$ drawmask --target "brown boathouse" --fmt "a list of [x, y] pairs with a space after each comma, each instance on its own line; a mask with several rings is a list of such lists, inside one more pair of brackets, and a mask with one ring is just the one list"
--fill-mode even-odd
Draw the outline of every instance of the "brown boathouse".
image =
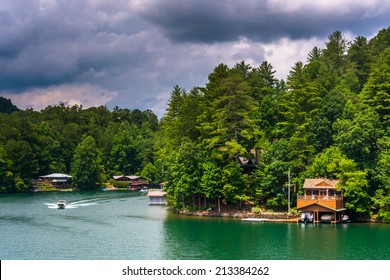
[[335, 223], [341, 220], [343, 215], [346, 210], [344, 207], [344, 200], [342, 192], [338, 191], [337, 190], [336, 186], [339, 180], [333, 180], [325, 178], [326, 179], [306, 179], [303, 188], [304, 195], [297, 195], [297, 209], [304, 213], [308, 213], [313, 216], [313, 222], [318, 222], [322, 221]]

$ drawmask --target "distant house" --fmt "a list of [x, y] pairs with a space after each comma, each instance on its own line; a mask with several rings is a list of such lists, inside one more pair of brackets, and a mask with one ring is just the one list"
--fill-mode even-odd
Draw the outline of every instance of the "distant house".
[[248, 158], [241, 156], [238, 157], [238, 162], [241, 167], [242, 169], [243, 167], [243, 173], [246, 174], [251, 174], [258, 166], [259, 160], [259, 156], [261, 153], [262, 152], [261, 149], [256, 148], [251, 150], [251, 155], [252, 153], [253, 158]]
[[122, 175], [119, 176], [113, 176], [114, 181], [127, 182], [129, 183], [128, 189], [131, 190], [138, 190], [151, 187], [150, 186], [150, 182], [145, 178], [141, 176], [136, 176], [130, 175], [132, 176]]
[[68, 186], [70, 185], [72, 180], [72, 176], [66, 174], [58, 173], [55, 173], [47, 175], [41, 176], [40, 175], [39, 179], [45, 181], [49, 182], [51, 184], [56, 187], [61, 187]]
[[297, 196], [297, 209], [305, 213], [309, 213], [313, 215], [314, 222], [320, 222], [323, 216], [332, 217], [331, 222], [339, 221], [346, 210], [344, 207], [344, 200], [342, 192], [338, 191], [336, 187], [339, 181], [340, 180], [333, 180], [325, 178], [320, 179], [306, 179], [303, 186], [303, 190], [304, 194]]

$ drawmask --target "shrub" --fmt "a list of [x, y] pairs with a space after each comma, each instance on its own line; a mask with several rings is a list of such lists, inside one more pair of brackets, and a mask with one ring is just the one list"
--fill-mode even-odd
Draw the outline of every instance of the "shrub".
[[127, 182], [116, 181], [112, 181], [112, 185], [116, 188], [127, 188], [129, 185], [129, 183]]
[[251, 212], [255, 214], [261, 214], [261, 208], [257, 207], [252, 207]]
[[389, 211], [381, 210], [378, 215], [378, 218], [384, 222], [385, 223], [390, 223], [390, 213]]

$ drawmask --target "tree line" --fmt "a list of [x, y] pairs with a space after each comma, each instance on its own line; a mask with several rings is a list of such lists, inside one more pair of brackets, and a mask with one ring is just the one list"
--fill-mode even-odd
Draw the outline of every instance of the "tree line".
[[[0, 185], [3, 191], [21, 191], [26, 189], [29, 179], [53, 171], [72, 172], [78, 178], [88, 178], [87, 174], [76, 175], [76, 171], [85, 170], [83, 160], [93, 158], [95, 179], [88, 183], [80, 182], [79, 188], [95, 185], [115, 174], [140, 174], [156, 182], [165, 181], [168, 199], [174, 208], [205, 209], [222, 205], [235, 205], [239, 207], [254, 205], [276, 210], [287, 209], [287, 172], [291, 170], [292, 194], [301, 192], [304, 179], [324, 177], [338, 179], [346, 201], [346, 207], [353, 216], [363, 218], [374, 214], [386, 221], [390, 221], [390, 34], [390, 28], [381, 30], [372, 40], [360, 36], [349, 42], [339, 30], [330, 34], [323, 50], [315, 46], [307, 57], [307, 62], [296, 62], [285, 81], [276, 79], [274, 67], [267, 60], [255, 67], [242, 61], [231, 67], [221, 63], [210, 73], [206, 84], [189, 90], [176, 86], [172, 90], [165, 115], [160, 121], [150, 110], [142, 111], [115, 108], [112, 112], [103, 107], [84, 109], [80, 107], [50, 106], [40, 112], [29, 110], [0, 114]], [[244, 166], [252, 167], [249, 172]]]
[[30, 109], [24, 110], [15, 110], [11, 113], [5, 114], [0, 114], [0, 192], [16, 192], [27, 191], [31, 184], [31, 179], [36, 179], [40, 176], [59, 172], [73, 175], [73, 184], [79, 189], [85, 190], [98, 188], [102, 182], [107, 182], [113, 175], [124, 174], [138, 174], [147, 171], [153, 162], [154, 154], [154, 135], [160, 126], [157, 116], [150, 110], [143, 111], [115, 108], [111, 111], [102, 106], [85, 109], [80, 106], [67, 106], [61, 104], [57, 106], [49, 106], [39, 112]]

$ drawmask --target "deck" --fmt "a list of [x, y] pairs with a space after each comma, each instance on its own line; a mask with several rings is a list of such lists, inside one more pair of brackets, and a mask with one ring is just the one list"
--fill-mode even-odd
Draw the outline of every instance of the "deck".
[[297, 208], [300, 208], [315, 204], [319, 204], [326, 207], [333, 209], [339, 209], [343, 208], [344, 204], [342, 196], [310, 196], [298, 195], [297, 198]]

